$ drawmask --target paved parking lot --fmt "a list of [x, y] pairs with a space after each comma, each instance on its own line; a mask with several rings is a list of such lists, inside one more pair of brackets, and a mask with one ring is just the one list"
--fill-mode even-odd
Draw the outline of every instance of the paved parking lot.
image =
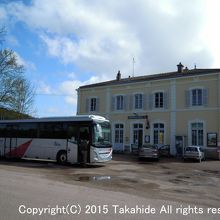
[[0, 161], [0, 170], [13, 171], [29, 174], [27, 173], [35, 174], [47, 179], [74, 185], [78, 185], [100, 189], [126, 193], [139, 196], [144, 198], [155, 199], [161, 199], [171, 201], [208, 206], [215, 207], [220, 207], [220, 161], [205, 161], [201, 163], [190, 161], [186, 162], [173, 158], [162, 158], [159, 162], [153, 161], [139, 161], [136, 156], [128, 155], [117, 155], [113, 155], [113, 160], [103, 165], [89, 166], [85, 168], [78, 166], [60, 166], [55, 163], [26, 161]]

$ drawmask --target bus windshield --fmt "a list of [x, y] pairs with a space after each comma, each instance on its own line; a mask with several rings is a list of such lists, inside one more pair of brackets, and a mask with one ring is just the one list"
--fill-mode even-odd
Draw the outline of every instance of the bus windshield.
[[93, 131], [93, 145], [97, 147], [109, 147], [111, 144], [110, 126], [109, 122], [100, 122], [102, 123], [98, 123], [94, 124]]

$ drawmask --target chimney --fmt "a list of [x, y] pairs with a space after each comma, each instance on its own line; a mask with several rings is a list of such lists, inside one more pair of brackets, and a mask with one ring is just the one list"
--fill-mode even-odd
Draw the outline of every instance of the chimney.
[[121, 80], [121, 76], [120, 69], [117, 74], [116, 79], [117, 81]]
[[183, 67], [184, 67], [181, 63], [181, 61], [177, 66], [177, 71], [178, 73], [182, 73], [183, 71]]
[[189, 70], [188, 67], [185, 67], [184, 71], [188, 71]]

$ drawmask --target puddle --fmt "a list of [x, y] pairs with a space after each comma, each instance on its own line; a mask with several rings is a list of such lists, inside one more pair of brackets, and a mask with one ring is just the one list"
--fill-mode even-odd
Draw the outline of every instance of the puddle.
[[176, 184], [186, 184], [189, 182], [179, 179], [170, 179], [169, 182]]
[[93, 176], [93, 180], [97, 181], [101, 181], [110, 180], [113, 178], [110, 176]]
[[86, 175], [80, 176], [82, 175], [74, 177], [75, 182], [76, 181], [85, 182], [93, 182], [98, 181], [96, 182], [113, 181], [123, 181], [129, 183], [138, 183], [138, 180], [135, 178], [128, 178], [121, 176], [113, 176], [115, 177], [109, 176], [101, 176]]
[[172, 191], [175, 191], [173, 192], [180, 193], [185, 193], [183, 194], [187, 193], [190, 193], [188, 190], [176, 189]]
[[91, 177], [87, 176], [81, 176], [76, 179], [77, 181], [86, 182], [91, 181]]
[[119, 177], [118, 179], [124, 180], [124, 181], [132, 183], [138, 183], [138, 180], [129, 178], [121, 178]]
[[202, 171], [210, 174], [213, 174], [220, 175], [220, 171], [206, 170], [204, 170]]
[[163, 174], [168, 175], [170, 175], [175, 174], [175, 173], [171, 171], [166, 171], [168, 172], [163, 172]]
[[190, 179], [192, 177], [186, 176], [177, 176], [177, 178], [184, 179]]
[[78, 176], [76, 179], [76, 181], [86, 182], [93, 181], [107, 181], [112, 179], [112, 177], [110, 176]]
[[168, 167], [163, 165], [159, 166], [163, 169], [171, 169]]

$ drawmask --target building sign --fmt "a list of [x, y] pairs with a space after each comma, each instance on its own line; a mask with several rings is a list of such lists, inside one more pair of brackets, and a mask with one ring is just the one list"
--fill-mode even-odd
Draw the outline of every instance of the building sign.
[[207, 133], [207, 146], [210, 147], [217, 147], [217, 133], [211, 132], [213, 133]]
[[146, 119], [147, 118], [146, 114], [145, 116], [140, 116], [137, 115], [133, 116], [128, 116], [128, 119]]

